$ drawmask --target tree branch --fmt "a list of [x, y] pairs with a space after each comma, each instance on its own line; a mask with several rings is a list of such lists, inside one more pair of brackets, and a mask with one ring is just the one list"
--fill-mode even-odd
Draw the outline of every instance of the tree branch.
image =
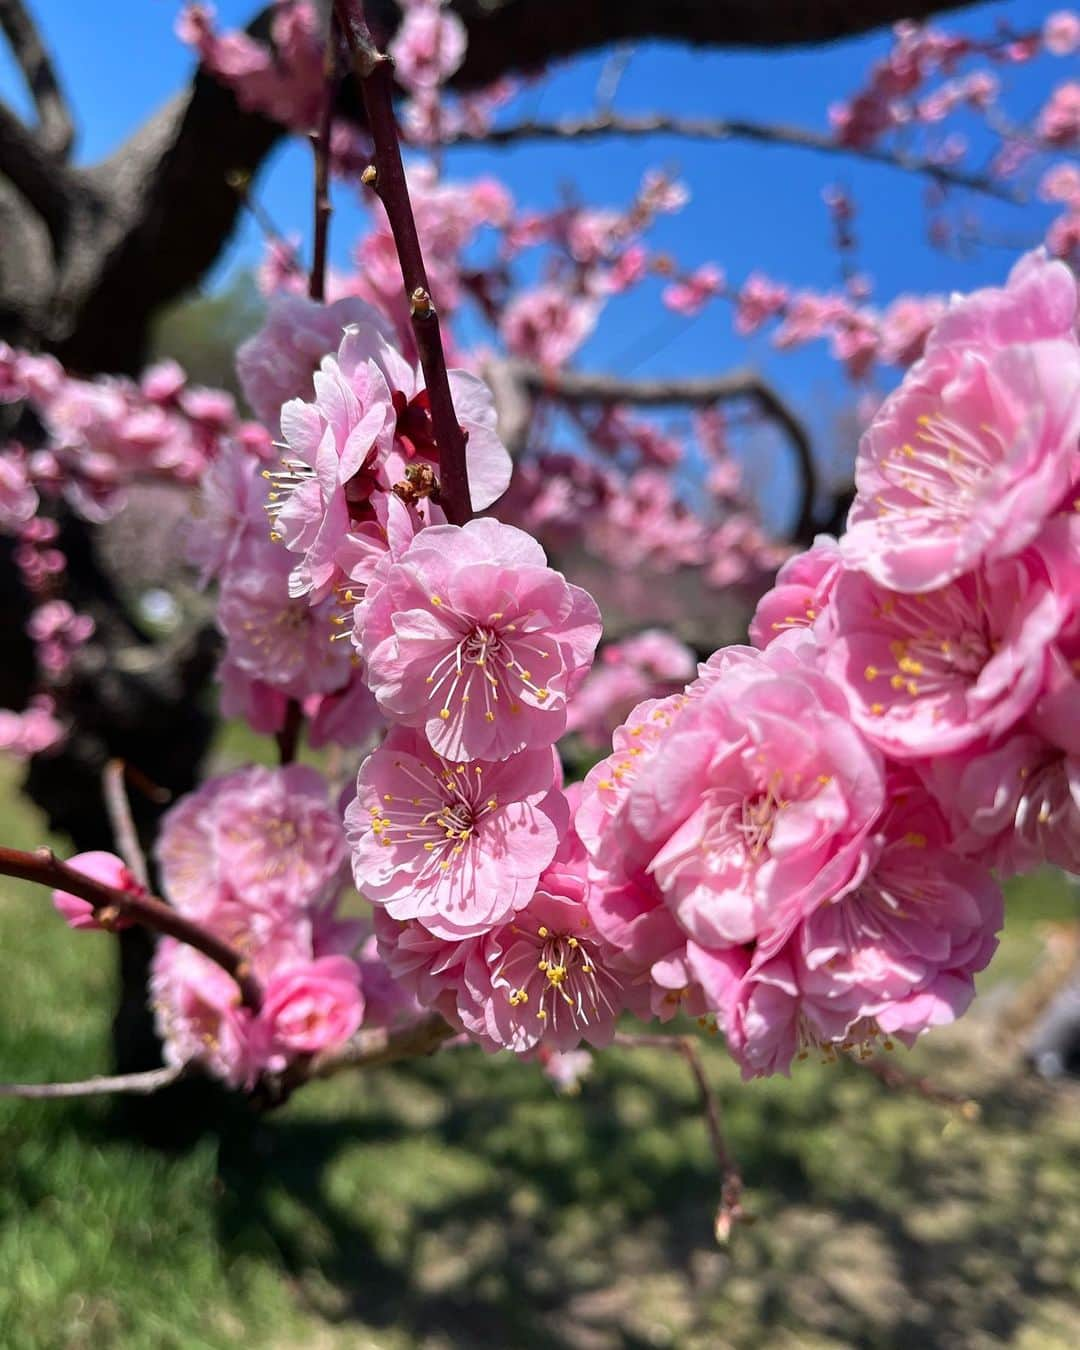
[[0, 174], [7, 178], [44, 222], [56, 250], [61, 246], [70, 210], [69, 173], [63, 165], [48, 154], [33, 134], [5, 104], [0, 103]]
[[23, 73], [37, 110], [39, 122], [36, 138], [44, 149], [59, 159], [67, 158], [74, 140], [74, 126], [66, 99], [34, 20], [21, 0], [0, 0], [0, 22], [12, 52]]
[[334, 11], [349, 50], [354, 74], [360, 89], [374, 148], [374, 174], [366, 170], [363, 179], [378, 194], [386, 211], [398, 255], [416, 344], [428, 394], [433, 434], [439, 450], [439, 500], [452, 524], [464, 524], [472, 514], [467, 472], [464, 435], [453, 406], [435, 301], [431, 292], [407, 188], [393, 104], [394, 92], [392, 61], [376, 49], [357, 0], [334, 0]]
[[754, 371], [738, 370], [718, 376], [663, 379], [633, 379], [597, 372], [550, 370], [528, 362], [510, 359], [490, 362], [486, 372], [496, 400], [502, 437], [513, 455], [523, 448], [531, 413], [530, 400], [548, 398], [570, 405], [625, 403], [640, 407], [657, 407], [681, 404], [706, 407], [742, 398], [756, 405], [761, 415], [779, 426], [792, 450], [799, 474], [799, 502], [791, 537], [795, 543], [812, 543], [815, 531], [815, 504], [818, 482], [810, 438], [806, 428], [771, 385]]
[[941, 185], [963, 188], [1018, 205], [1027, 201], [1022, 193], [983, 174], [970, 173], [900, 150], [850, 146], [839, 142], [828, 134], [789, 124], [755, 122], [742, 119], [692, 118], [661, 115], [627, 115], [606, 113], [599, 115], [566, 118], [552, 121], [526, 120], [482, 131], [460, 130], [439, 142], [445, 147], [480, 144], [495, 147], [511, 146], [527, 141], [560, 140], [585, 140], [611, 135], [634, 137], [672, 135], [687, 139], [714, 141], [744, 140], [767, 145], [797, 148], [831, 155], [852, 157], [929, 177]]
[[185, 1066], [167, 1066], [157, 1069], [129, 1074], [96, 1077], [79, 1081], [35, 1084], [0, 1084], [0, 1098], [43, 1099], [73, 1098], [111, 1094], [149, 1095], [175, 1083], [185, 1072]]
[[49, 848], [41, 848], [32, 853], [0, 847], [0, 873], [73, 894], [87, 901], [103, 926], [119, 917], [127, 918], [142, 926], [176, 939], [199, 951], [226, 971], [236, 982], [243, 1004], [256, 1014], [261, 1006], [262, 989], [247, 960], [229, 944], [185, 917], [157, 897], [132, 894], [98, 882], [57, 859]]

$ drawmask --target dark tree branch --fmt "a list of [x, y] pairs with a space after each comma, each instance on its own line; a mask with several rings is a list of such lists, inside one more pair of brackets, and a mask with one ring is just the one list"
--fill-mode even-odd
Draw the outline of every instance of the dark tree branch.
[[262, 999], [262, 990], [246, 959], [232, 947], [214, 934], [196, 924], [156, 897], [122, 891], [87, 876], [57, 859], [49, 848], [41, 848], [32, 853], [0, 846], [0, 874], [15, 877], [75, 895], [89, 902], [102, 926], [108, 926], [118, 918], [126, 918], [152, 931], [172, 937], [200, 951], [235, 980], [243, 1004], [258, 1013]]
[[366, 171], [362, 179], [375, 190], [384, 206], [394, 239], [411, 316], [413, 334], [425, 378], [433, 433], [439, 452], [439, 501], [451, 523], [463, 525], [472, 514], [466, 465], [465, 438], [453, 405], [435, 300], [428, 279], [407, 187], [393, 103], [394, 90], [392, 61], [378, 51], [367, 28], [358, 0], [334, 0], [334, 11], [350, 54], [354, 75], [359, 85], [374, 149], [374, 172]]
[[0, 175], [8, 179], [44, 223], [56, 250], [61, 244], [70, 216], [71, 201], [69, 173], [61, 163], [45, 152], [33, 134], [5, 104], [0, 103]]
[[1020, 205], [1027, 199], [1016, 190], [983, 174], [969, 173], [902, 150], [848, 146], [828, 134], [789, 124], [763, 123], [742, 119], [690, 118], [660, 115], [620, 115], [606, 112], [601, 115], [566, 118], [553, 121], [527, 120], [479, 132], [463, 130], [441, 140], [443, 146], [480, 144], [495, 147], [510, 146], [528, 141], [592, 139], [611, 135], [635, 137], [662, 135], [717, 142], [743, 140], [765, 145], [803, 149], [825, 154], [856, 158], [927, 177], [944, 186], [961, 188]]
[[39, 122], [36, 137], [41, 146], [52, 155], [60, 159], [66, 158], [74, 142], [74, 127], [68, 105], [34, 20], [21, 0], [0, 0], [0, 23], [12, 52], [24, 76], [37, 110]]
[[799, 477], [799, 503], [791, 535], [794, 542], [809, 544], [815, 535], [815, 505], [818, 483], [810, 436], [802, 423], [771, 385], [754, 371], [738, 370], [718, 376], [675, 379], [631, 379], [603, 373], [548, 369], [515, 359], [490, 362], [485, 372], [495, 395], [502, 437], [513, 455], [523, 448], [528, 432], [532, 401], [546, 398], [574, 406], [593, 404], [629, 404], [640, 407], [660, 407], [678, 404], [705, 407], [740, 399], [753, 403], [761, 414], [780, 428], [793, 452]]

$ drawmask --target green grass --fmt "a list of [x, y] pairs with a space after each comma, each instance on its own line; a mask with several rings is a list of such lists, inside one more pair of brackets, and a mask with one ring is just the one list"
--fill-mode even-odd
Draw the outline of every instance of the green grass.
[[[401, 1350], [471, 1347], [651, 1347], [1016, 1346], [1028, 1350], [1073, 1346], [1080, 1284], [1080, 1091], [1042, 1085], [1019, 1073], [1016, 1050], [999, 1030], [1003, 1007], [1039, 957], [1045, 920], [1075, 917], [1075, 900], [1051, 874], [1018, 886], [990, 991], [962, 1026], [936, 1036], [902, 1062], [980, 1100], [977, 1124], [916, 1097], [889, 1093], [856, 1066], [803, 1065], [792, 1079], [742, 1086], [718, 1046], [707, 1051], [757, 1222], [719, 1249], [710, 1230], [717, 1183], [693, 1091], [681, 1062], [654, 1050], [604, 1054], [578, 1097], [558, 1098], [534, 1068], [468, 1050], [306, 1089], [282, 1112], [261, 1119], [233, 1109], [222, 1127], [173, 1152], [147, 1147], [109, 1102], [0, 1103], [0, 1346], [7, 1350], [186, 1350], [372, 1347]], [[78, 1077], [107, 1069], [114, 957], [111, 938], [68, 933], [35, 887], [0, 882], [0, 1078]], [[13, 774], [4, 768], [0, 791], [3, 840], [24, 846], [42, 841], [38, 820], [12, 793]], [[225, 759], [244, 753], [241, 742], [225, 742]]]

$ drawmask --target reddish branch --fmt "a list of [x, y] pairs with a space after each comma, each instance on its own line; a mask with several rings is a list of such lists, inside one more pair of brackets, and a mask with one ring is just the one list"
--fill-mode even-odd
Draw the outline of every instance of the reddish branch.
[[439, 452], [440, 476], [440, 501], [451, 523], [463, 524], [471, 515], [465, 452], [465, 439], [453, 406], [435, 302], [427, 276], [408, 191], [393, 104], [394, 87], [392, 59], [377, 49], [358, 0], [334, 0], [334, 11], [348, 48], [374, 147], [374, 172], [366, 171], [362, 180], [377, 193], [386, 211], [396, 247], [411, 316], [412, 328], [428, 393], [433, 433]]
[[655, 114], [629, 115], [605, 113], [596, 115], [547, 121], [531, 119], [481, 131], [460, 130], [440, 142], [446, 146], [477, 144], [497, 147], [538, 140], [583, 140], [612, 135], [636, 137], [662, 135], [709, 141], [744, 140], [766, 145], [794, 148], [834, 155], [854, 157], [896, 169], [929, 177], [943, 186], [962, 188], [1020, 205], [1026, 200], [1023, 194], [985, 174], [969, 172], [897, 149], [851, 146], [838, 141], [830, 135], [789, 124], [760, 123], [743, 119], [695, 118]]
[[185, 917], [157, 897], [136, 895], [114, 888], [84, 875], [55, 857], [51, 850], [43, 848], [30, 852], [0, 847], [0, 873], [64, 891], [84, 899], [93, 907], [96, 919], [106, 928], [120, 916], [161, 934], [173, 937], [199, 951], [226, 971], [236, 982], [242, 1002], [253, 1012], [258, 1012], [262, 999], [262, 990], [246, 959], [230, 945]]

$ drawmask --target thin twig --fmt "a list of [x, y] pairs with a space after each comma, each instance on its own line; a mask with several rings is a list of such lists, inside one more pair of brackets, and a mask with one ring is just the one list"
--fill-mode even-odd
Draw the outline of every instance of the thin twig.
[[965, 1120], [976, 1121], [981, 1113], [977, 1102], [968, 1096], [945, 1088], [936, 1083], [930, 1077], [910, 1075], [894, 1063], [872, 1056], [864, 1059], [857, 1056], [851, 1056], [852, 1062], [873, 1075], [889, 1089], [911, 1093], [931, 1102], [957, 1111]]
[[608, 113], [549, 121], [530, 119], [480, 131], [463, 128], [444, 138], [442, 144], [448, 147], [480, 143], [497, 147], [538, 140], [581, 140], [613, 135], [636, 137], [662, 135], [709, 141], [747, 140], [760, 144], [803, 149], [835, 156], [852, 157], [911, 173], [927, 176], [943, 186], [962, 188], [1018, 205], [1027, 203], [1025, 195], [985, 174], [969, 172], [899, 150], [852, 146], [839, 142], [830, 135], [793, 125], [774, 123], [759, 123], [743, 119], [695, 118], [660, 115], [624, 115]]
[[90, 903], [99, 922], [106, 927], [118, 917], [123, 917], [154, 931], [170, 936], [201, 952], [230, 975], [236, 983], [242, 1003], [257, 1014], [262, 1002], [262, 989], [247, 960], [234, 948], [217, 936], [182, 915], [157, 897], [135, 894], [114, 888], [85, 875], [56, 858], [50, 849], [43, 848], [30, 852], [0, 847], [0, 875], [9, 875], [78, 896]]
[[723, 1244], [728, 1241], [733, 1226], [740, 1222], [752, 1222], [752, 1216], [745, 1211], [742, 1204], [743, 1182], [738, 1164], [728, 1148], [723, 1132], [719, 1102], [707, 1078], [696, 1039], [691, 1036], [668, 1036], [653, 1034], [615, 1033], [614, 1044], [626, 1048], [648, 1048], [679, 1053], [687, 1063], [698, 1091], [712, 1150], [721, 1179], [720, 1201], [716, 1212], [714, 1229], [717, 1242]]
[[175, 1083], [185, 1072], [184, 1066], [167, 1066], [153, 1070], [114, 1076], [101, 1076], [79, 1081], [32, 1084], [9, 1083], [0, 1085], [0, 1098], [44, 1099], [72, 1098], [112, 1094], [149, 1095]]
[[359, 1030], [343, 1047], [314, 1056], [298, 1059], [280, 1075], [265, 1075], [256, 1090], [255, 1100], [263, 1109], [274, 1109], [284, 1104], [298, 1088], [313, 1080], [328, 1078], [346, 1070], [376, 1067], [432, 1054], [458, 1034], [438, 1013], [428, 1013], [405, 1025], [396, 1028], [380, 1027]]
[[374, 149], [374, 163], [362, 178], [377, 193], [385, 209], [399, 258], [413, 332], [428, 393], [433, 434], [439, 450], [439, 499], [451, 523], [464, 524], [471, 514], [464, 435], [453, 406], [435, 300], [431, 292], [407, 187], [393, 105], [394, 88], [392, 60], [376, 48], [358, 0], [334, 0], [334, 10], [346, 42], [365, 110]]
[[103, 772], [103, 793], [116, 847], [128, 868], [142, 886], [148, 890], [150, 884], [146, 861], [138, 837], [124, 783], [126, 766], [122, 759], [111, 759]]

